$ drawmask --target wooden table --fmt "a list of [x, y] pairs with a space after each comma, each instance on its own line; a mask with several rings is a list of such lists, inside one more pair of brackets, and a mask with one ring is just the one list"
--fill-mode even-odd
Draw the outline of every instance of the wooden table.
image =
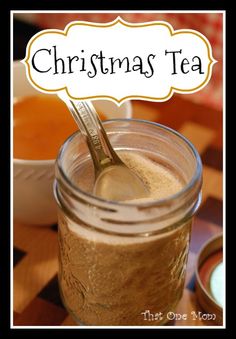
[[[188, 315], [188, 320], [175, 321], [172, 325], [183, 326], [203, 326], [216, 325], [213, 323], [192, 319], [191, 312], [201, 310], [197, 303], [194, 285], [195, 281], [194, 272], [197, 255], [202, 244], [212, 236], [222, 232], [222, 216], [223, 212], [222, 197], [222, 112], [192, 103], [181, 96], [176, 96], [164, 103], [154, 103], [142, 101], [133, 101], [134, 117], [155, 121], [164, 124], [177, 130], [190, 139], [200, 153], [203, 163], [203, 194], [202, 203], [194, 222], [187, 270], [186, 282], [183, 296], [177, 308], [177, 313]], [[55, 224], [50, 227], [42, 227], [28, 226], [15, 223], [14, 228], [14, 325], [61, 326], [70, 326], [75, 324], [64, 308], [59, 297], [57, 279], [57, 228]]]

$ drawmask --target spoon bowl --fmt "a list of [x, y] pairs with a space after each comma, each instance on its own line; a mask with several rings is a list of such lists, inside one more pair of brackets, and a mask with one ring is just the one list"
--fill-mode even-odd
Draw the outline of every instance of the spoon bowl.
[[95, 183], [93, 191], [93, 194], [107, 200], [122, 201], [148, 197], [148, 190], [140, 178], [130, 169], [124, 164], [112, 147], [104, 129], [101, 121], [94, 107], [91, 102], [88, 102], [72, 100], [64, 93], [58, 93], [59, 97], [65, 102], [67, 106], [85, 138], [93, 161], [95, 172]]
[[112, 165], [103, 170], [100, 174], [96, 179], [93, 191], [94, 195], [103, 198], [105, 197], [108, 200], [119, 201], [132, 200], [138, 198], [144, 198], [148, 196], [148, 191], [144, 185], [141, 179], [132, 171], [127, 167], [122, 164], [120, 165]]

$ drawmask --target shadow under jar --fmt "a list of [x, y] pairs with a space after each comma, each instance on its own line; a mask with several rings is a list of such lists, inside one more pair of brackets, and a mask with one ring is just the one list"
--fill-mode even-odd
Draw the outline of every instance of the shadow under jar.
[[[61, 296], [65, 306], [78, 324], [89, 325], [161, 325], [167, 322], [167, 313], [175, 310], [183, 292], [191, 229], [192, 218], [198, 207], [201, 199], [202, 167], [200, 157], [191, 143], [177, 132], [162, 125], [141, 120], [118, 119], [105, 122], [104, 127], [115, 150], [122, 156], [122, 152], [138, 154], [152, 162], [160, 165], [181, 183], [181, 189], [169, 196], [159, 199], [152, 199], [147, 201], [137, 200], [129, 203], [108, 201], [95, 197], [91, 193], [94, 182], [93, 167], [89, 152], [82, 135], [78, 132], [71, 136], [61, 148], [56, 165], [56, 177], [54, 189], [58, 207], [59, 241], [59, 283]], [[161, 313], [161, 316], [150, 320], [147, 311], [153, 314]]]

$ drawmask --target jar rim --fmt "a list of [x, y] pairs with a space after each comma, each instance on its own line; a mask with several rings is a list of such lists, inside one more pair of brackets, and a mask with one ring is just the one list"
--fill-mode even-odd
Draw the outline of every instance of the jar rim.
[[61, 177], [65, 182], [73, 191], [73, 193], [86, 197], [92, 201], [97, 202], [108, 205], [111, 207], [125, 207], [130, 206], [139, 208], [143, 208], [160, 207], [167, 204], [170, 204], [177, 199], [179, 199], [186, 195], [201, 179], [202, 169], [202, 164], [200, 156], [193, 144], [185, 137], [180, 133], [173, 129], [167, 126], [154, 122], [149, 121], [142, 119], [121, 118], [117, 119], [112, 119], [104, 121], [103, 122], [104, 125], [115, 122], [128, 122], [126, 121], [137, 123], [153, 126], [155, 126], [170, 133], [175, 135], [185, 143], [193, 154], [196, 162], [196, 167], [194, 173], [192, 177], [186, 185], [180, 190], [174, 194], [161, 199], [154, 199], [150, 201], [146, 202], [131, 202], [127, 203], [118, 201], [107, 200], [96, 196], [81, 189], [72, 182], [68, 177], [64, 171], [62, 165], [62, 161], [63, 155], [67, 146], [75, 136], [81, 134], [79, 130], [74, 133], [66, 139], [64, 143], [61, 147], [58, 154], [56, 161], [57, 168]]

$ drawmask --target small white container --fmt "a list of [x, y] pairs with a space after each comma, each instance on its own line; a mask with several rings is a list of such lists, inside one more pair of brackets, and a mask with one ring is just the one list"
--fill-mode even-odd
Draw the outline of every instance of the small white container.
[[[54, 166], [55, 160], [31, 160], [13, 159], [13, 218], [18, 222], [30, 224], [45, 225], [53, 224], [57, 222], [57, 216], [56, 205], [53, 194]], [[27, 79], [25, 71], [25, 66], [19, 61], [15, 61], [13, 64], [13, 97], [25, 96], [39, 94], [37, 90], [33, 88]], [[104, 100], [98, 100], [93, 102], [98, 111], [101, 111], [108, 119], [119, 118], [131, 118], [132, 114], [132, 107], [130, 102], [126, 102], [119, 107], [112, 102]]]

